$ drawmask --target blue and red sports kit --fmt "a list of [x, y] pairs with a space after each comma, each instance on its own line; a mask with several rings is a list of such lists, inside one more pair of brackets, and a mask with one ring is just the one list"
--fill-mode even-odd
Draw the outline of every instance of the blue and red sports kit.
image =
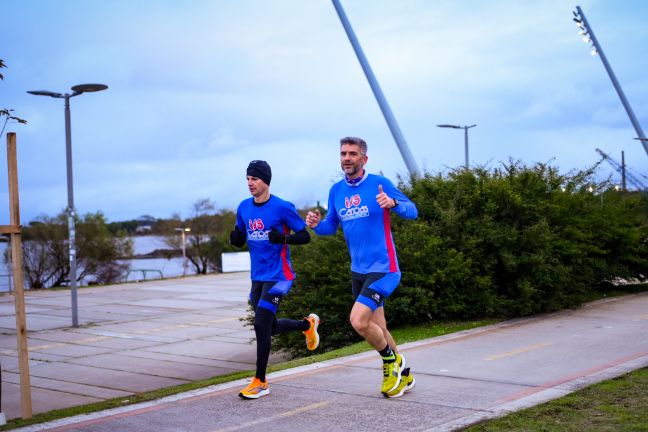
[[[295, 209], [294, 205], [271, 194], [270, 199], [260, 205], [256, 203], [252, 197], [241, 202], [237, 211], [237, 228], [246, 234], [250, 254], [251, 266], [251, 278], [253, 282], [253, 289], [250, 296], [253, 306], [263, 307], [275, 313], [281, 298], [290, 291], [295, 276], [290, 259], [290, 252], [287, 244], [272, 244], [269, 240], [269, 232], [274, 229], [287, 235], [291, 230], [297, 232], [305, 229], [306, 225]], [[266, 286], [265, 292], [254, 292], [256, 287], [260, 281]]]
[[[255, 203], [253, 197], [242, 201], [238, 207], [236, 228], [239, 233], [245, 233], [250, 253], [252, 284], [249, 299], [255, 311], [254, 327], [257, 343], [256, 377], [264, 381], [270, 352], [272, 335], [298, 331], [307, 331], [311, 325], [305, 320], [277, 319], [276, 314], [281, 300], [291, 289], [295, 276], [290, 260], [287, 235], [292, 231], [304, 233], [303, 243], [307, 243], [309, 239], [304, 222], [295, 209], [294, 205], [271, 194], [269, 199], [262, 203]], [[283, 234], [285, 239], [284, 243], [270, 243], [270, 231], [277, 231]]]
[[[319, 235], [333, 235], [341, 225], [349, 250], [354, 279], [362, 278], [368, 282], [358, 295], [356, 300], [374, 310], [382, 305], [384, 299], [394, 291], [400, 280], [400, 272], [390, 225], [390, 217], [391, 211], [406, 219], [416, 219], [418, 212], [416, 206], [385, 177], [365, 172], [360, 181], [348, 181], [344, 179], [333, 185], [329, 193], [328, 212], [313, 231]], [[382, 209], [376, 201], [376, 197], [379, 193], [379, 185], [389, 197], [397, 200], [397, 205], [391, 209]]]

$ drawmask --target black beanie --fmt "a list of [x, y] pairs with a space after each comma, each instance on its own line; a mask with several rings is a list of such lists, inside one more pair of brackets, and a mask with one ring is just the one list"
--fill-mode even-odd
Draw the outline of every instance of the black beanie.
[[259, 178], [263, 181], [268, 185], [270, 185], [272, 175], [270, 166], [266, 161], [260, 160], [254, 160], [249, 163], [247, 170], [247, 175]]

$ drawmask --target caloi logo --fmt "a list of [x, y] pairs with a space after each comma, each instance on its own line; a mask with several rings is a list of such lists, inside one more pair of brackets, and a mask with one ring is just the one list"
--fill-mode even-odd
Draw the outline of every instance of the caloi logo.
[[257, 219], [253, 219], [255, 220], [249, 219], [248, 224], [249, 224], [249, 228], [254, 231], [255, 230], [263, 230], [264, 228], [264, 224], [261, 218]]
[[359, 194], [356, 194], [350, 197], [345, 197], [345, 206], [347, 209], [353, 206], [359, 206], [361, 202], [361, 198]]

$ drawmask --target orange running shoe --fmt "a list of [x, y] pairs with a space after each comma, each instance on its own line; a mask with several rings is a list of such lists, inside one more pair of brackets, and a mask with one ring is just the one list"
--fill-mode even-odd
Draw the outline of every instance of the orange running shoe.
[[239, 397], [247, 399], [257, 399], [270, 393], [269, 388], [267, 382], [261, 382], [259, 378], [254, 377], [249, 385], [239, 393]]
[[308, 350], [314, 350], [318, 347], [320, 339], [319, 335], [317, 330], [320, 322], [320, 318], [316, 314], [312, 313], [307, 317], [305, 318], [310, 324], [310, 328], [303, 332], [306, 337], [306, 342]]

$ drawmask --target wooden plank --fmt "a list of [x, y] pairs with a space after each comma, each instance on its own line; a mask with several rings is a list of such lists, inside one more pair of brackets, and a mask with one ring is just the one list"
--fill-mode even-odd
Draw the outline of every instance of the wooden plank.
[[7, 225], [0, 225], [0, 234], [12, 234], [21, 233], [21, 226]]
[[[21, 410], [23, 419], [28, 419], [32, 417], [32, 408], [27, 337], [23, 277], [23, 262], [21, 236], [20, 231], [11, 233], [11, 254], [13, 270], [14, 290], [16, 317], [16, 328], [21, 394]], [[15, 227], [20, 226], [20, 219], [18, 185], [16, 138], [16, 133], [7, 133], [7, 157], [9, 188], [10, 214], [10, 226]]]

